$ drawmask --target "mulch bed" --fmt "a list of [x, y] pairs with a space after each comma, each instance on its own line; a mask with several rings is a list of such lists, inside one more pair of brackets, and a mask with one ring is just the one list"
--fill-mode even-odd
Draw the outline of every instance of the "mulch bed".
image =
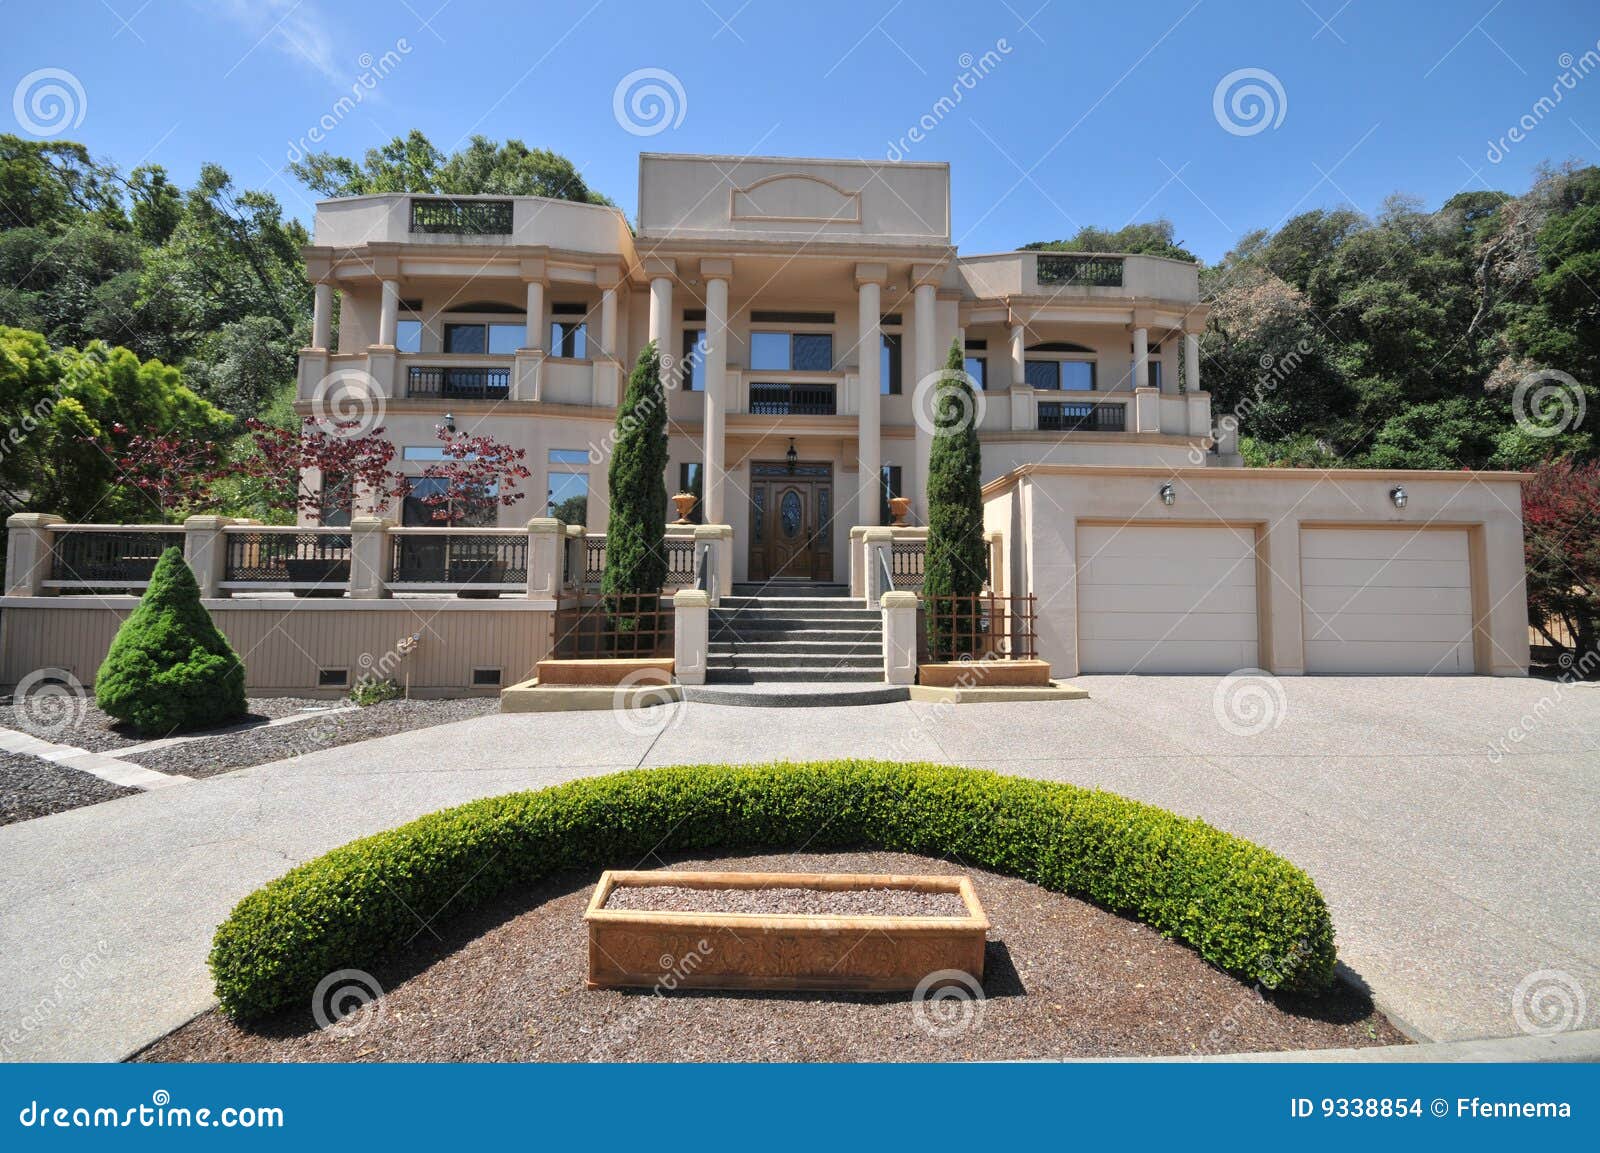
[[[112, 753], [119, 749], [178, 733], [139, 735], [95, 706], [91, 696], [79, 702], [83, 715], [64, 727], [41, 730], [36, 724], [31, 727], [27, 711], [10, 702], [0, 704], [0, 726], [30, 733], [43, 739], [92, 751]], [[308, 708], [326, 708], [340, 702], [283, 697], [279, 698], [252, 698], [247, 701], [248, 715], [231, 724], [252, 720], [272, 719], [298, 713]]]
[[418, 946], [406, 958], [374, 975], [388, 993], [329, 1029], [317, 1029], [309, 1005], [245, 1029], [213, 1010], [142, 1050], [136, 1061], [924, 1061], [1193, 1054], [1399, 1044], [1405, 1039], [1361, 994], [1342, 984], [1318, 1000], [1264, 996], [1143, 925], [1017, 879], [905, 854], [837, 853], [688, 860], [670, 867], [809, 872], [969, 874], [991, 923], [982, 1002], [913, 1004], [910, 995], [586, 990], [587, 934], [581, 918], [597, 877], [568, 875], [448, 924], [440, 941], [419, 926]]
[[59, 765], [34, 756], [0, 752], [0, 826], [135, 794], [139, 790], [111, 784], [89, 773]]
[[968, 913], [959, 894], [885, 888], [850, 890], [823, 890], [793, 887], [754, 889], [705, 889], [680, 886], [618, 886], [609, 894], [604, 908], [631, 911], [684, 911], [726, 914], [840, 916], [965, 917]]
[[[451, 699], [387, 701], [361, 708], [340, 708], [313, 719], [203, 739], [135, 755], [132, 760], [149, 769], [195, 777], [207, 777], [238, 769], [397, 733], [482, 716], [499, 710], [497, 696]], [[252, 709], [261, 702], [251, 701]]]

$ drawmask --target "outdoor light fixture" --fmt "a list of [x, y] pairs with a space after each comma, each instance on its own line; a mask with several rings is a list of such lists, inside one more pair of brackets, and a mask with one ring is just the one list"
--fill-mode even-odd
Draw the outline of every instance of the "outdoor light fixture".
[[785, 455], [788, 472], [793, 475], [796, 472], [798, 456], [793, 437], [791, 437], [789, 445]]
[[1405, 508], [1409, 497], [1403, 487], [1397, 487], [1390, 491], [1389, 496], [1392, 502], [1397, 509], [1401, 509]]
[[1169, 507], [1175, 504], [1175, 490], [1174, 485], [1170, 482], [1166, 482], [1161, 485], [1159, 492], [1160, 497], [1164, 505]]
[[444, 417], [444, 427], [447, 432], [453, 435], [456, 431], [456, 426], [455, 419], [452, 413], [447, 412]]

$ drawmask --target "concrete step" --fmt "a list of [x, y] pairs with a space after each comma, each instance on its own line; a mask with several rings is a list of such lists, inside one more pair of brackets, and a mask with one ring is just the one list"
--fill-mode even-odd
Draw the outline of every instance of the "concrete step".
[[838, 669], [820, 670], [813, 667], [785, 667], [763, 668], [758, 672], [745, 669], [707, 669], [708, 684], [752, 684], [766, 682], [816, 682], [881, 683], [883, 679], [881, 667], [873, 669]]
[[842, 682], [774, 682], [743, 685], [684, 686], [684, 701], [691, 702], [748, 707], [832, 707], [892, 703], [909, 699], [909, 689], [903, 686]]
[[849, 591], [847, 584], [827, 582], [821, 583], [786, 581], [774, 581], [765, 583], [736, 582], [730, 587], [733, 595], [743, 597], [785, 596], [808, 597], [848, 597]]
[[868, 652], [881, 655], [882, 645], [880, 637], [840, 640], [775, 640], [763, 639], [752, 641], [723, 639], [711, 641], [708, 653], [713, 657], [721, 655], [733, 655], [741, 652], [852, 655]]
[[813, 610], [781, 611], [760, 611], [748, 610], [740, 613], [723, 613], [715, 610], [710, 614], [709, 622], [713, 628], [720, 626], [743, 627], [799, 627], [807, 624], [857, 627], [862, 628], [881, 628], [881, 618], [877, 613], [844, 611], [833, 613], [826, 613]]
[[841, 610], [868, 610], [869, 606], [864, 598], [832, 597], [807, 597], [797, 596], [767, 597], [723, 596], [716, 611], [720, 612], [778, 609], [818, 609], [831, 612]]
[[726, 626], [719, 628], [713, 625], [708, 633], [711, 644], [756, 644], [802, 642], [837, 642], [882, 646], [881, 628], [872, 630], [844, 627], [785, 627], [751, 628]]
[[883, 654], [867, 652], [847, 655], [744, 652], [736, 655], [719, 656], [714, 654], [708, 655], [708, 669], [742, 669], [753, 671], [775, 668], [850, 669], [882, 669]]

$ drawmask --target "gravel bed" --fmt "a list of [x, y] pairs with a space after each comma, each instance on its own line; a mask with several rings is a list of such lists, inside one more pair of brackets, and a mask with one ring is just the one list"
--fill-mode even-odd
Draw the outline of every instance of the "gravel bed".
[[1363, 995], [1343, 985], [1318, 1000], [1266, 996], [1209, 966], [1192, 951], [1137, 923], [1016, 879], [899, 853], [837, 853], [688, 860], [673, 867], [822, 872], [957, 873], [971, 875], [991, 924], [982, 1001], [933, 1001], [918, 1007], [909, 995], [586, 990], [587, 938], [582, 915], [598, 874], [565, 876], [440, 927], [442, 942], [420, 933], [415, 952], [373, 974], [387, 993], [332, 1029], [317, 1030], [310, 1005], [244, 1029], [212, 1010], [153, 1043], [136, 1061], [916, 1061], [1195, 1054], [1397, 1044], [1405, 1040]]
[[135, 794], [139, 790], [109, 783], [89, 773], [59, 765], [34, 756], [0, 752], [0, 826]]
[[682, 911], [737, 914], [799, 914], [817, 916], [883, 916], [966, 917], [967, 911], [959, 894], [886, 888], [847, 890], [823, 890], [795, 887], [752, 889], [724, 888], [705, 889], [682, 886], [628, 886], [616, 887], [608, 896], [605, 908], [632, 911]]
[[452, 699], [387, 701], [362, 708], [341, 708], [310, 720], [196, 740], [136, 755], [135, 762], [152, 770], [205, 778], [236, 769], [411, 730], [483, 716], [498, 710], [497, 696]]
[[[20, 707], [9, 701], [0, 705], [0, 726], [26, 732], [41, 739], [98, 752], [109, 752], [169, 735], [188, 735], [179, 733], [139, 735], [95, 707], [92, 697], [78, 698], [74, 708], [82, 713], [63, 724], [51, 723], [64, 715], [55, 711], [45, 713], [41, 701]], [[247, 701], [248, 715], [230, 724], [295, 715], [308, 708], [326, 708], [340, 702], [287, 697], [272, 698], [252, 698]]]

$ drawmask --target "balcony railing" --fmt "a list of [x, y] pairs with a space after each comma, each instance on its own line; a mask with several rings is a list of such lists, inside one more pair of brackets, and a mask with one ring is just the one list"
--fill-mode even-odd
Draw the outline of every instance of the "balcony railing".
[[480, 366], [412, 366], [408, 367], [407, 395], [413, 397], [431, 397], [461, 399], [505, 399], [509, 394], [510, 369]]
[[1124, 263], [1120, 257], [1092, 256], [1057, 253], [1039, 253], [1037, 260], [1037, 280], [1041, 286], [1060, 287], [1122, 287]]
[[391, 535], [391, 584], [398, 587], [409, 585], [509, 587], [527, 584], [528, 538], [526, 533], [473, 533], [399, 530]]
[[426, 234], [484, 235], [508, 235], [512, 233], [513, 202], [509, 200], [489, 200], [413, 197], [410, 201], [410, 232]]
[[325, 528], [229, 528], [226, 533], [224, 588], [245, 588], [285, 585], [300, 594], [343, 596], [350, 579], [351, 537], [348, 532]]
[[749, 409], [753, 415], [834, 415], [837, 411], [837, 400], [835, 386], [832, 382], [795, 383], [751, 383], [749, 390]]
[[[667, 572], [662, 588], [667, 593], [695, 587], [696, 577], [696, 542], [690, 537], [670, 537], [661, 541], [667, 564]], [[590, 534], [585, 537], [583, 587], [592, 590], [599, 590], [605, 567], [607, 538], [605, 534]]]
[[1119, 402], [1039, 402], [1037, 428], [1042, 431], [1074, 432], [1079, 431], [1122, 432], [1126, 430], [1126, 406]]

